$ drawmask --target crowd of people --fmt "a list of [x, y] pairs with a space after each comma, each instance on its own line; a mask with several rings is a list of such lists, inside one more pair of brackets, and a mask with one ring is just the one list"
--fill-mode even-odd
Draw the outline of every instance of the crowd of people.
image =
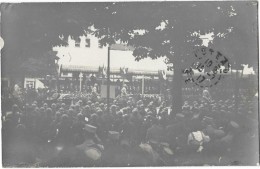
[[174, 108], [166, 104], [167, 100], [159, 96], [132, 96], [125, 94], [110, 100], [109, 108], [105, 99], [98, 98], [94, 99], [83, 99], [75, 97], [71, 102], [56, 101], [50, 102], [44, 100], [28, 102], [22, 105], [12, 104], [12, 110], [2, 114], [2, 128], [3, 166], [35, 165], [53, 167], [113, 166], [148, 166], [191, 165], [255, 165], [256, 161], [252, 157], [257, 157], [257, 149], [251, 147], [256, 144], [258, 135], [257, 98], [246, 99], [241, 97], [237, 104], [234, 99], [214, 100], [207, 91], [203, 91], [203, 97], [184, 100], [181, 112], [174, 112]]

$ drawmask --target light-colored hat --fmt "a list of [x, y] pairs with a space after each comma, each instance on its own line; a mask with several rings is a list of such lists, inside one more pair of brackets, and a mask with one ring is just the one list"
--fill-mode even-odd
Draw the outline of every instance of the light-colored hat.
[[84, 128], [84, 130], [85, 130], [91, 133], [95, 133], [97, 129], [97, 127], [87, 124], [86, 124]]
[[85, 152], [86, 156], [95, 161], [101, 158], [101, 153], [98, 149], [94, 148], [89, 148], [91, 149], [86, 149]]

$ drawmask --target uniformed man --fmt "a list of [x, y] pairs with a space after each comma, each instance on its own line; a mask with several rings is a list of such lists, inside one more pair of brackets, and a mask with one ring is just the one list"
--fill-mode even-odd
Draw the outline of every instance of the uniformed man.
[[97, 128], [94, 126], [86, 124], [84, 128], [85, 140], [81, 145], [76, 146], [76, 151], [74, 157], [73, 155], [73, 160], [72, 160], [75, 167], [93, 167], [102, 166], [101, 156], [104, 149], [103, 145], [97, 144], [95, 141], [96, 132]]
[[153, 123], [151, 127], [147, 130], [146, 139], [149, 142], [153, 144], [157, 144], [162, 142], [164, 139], [164, 132], [165, 134], [163, 127], [160, 126], [159, 123], [158, 119], [152, 117], [152, 123]]

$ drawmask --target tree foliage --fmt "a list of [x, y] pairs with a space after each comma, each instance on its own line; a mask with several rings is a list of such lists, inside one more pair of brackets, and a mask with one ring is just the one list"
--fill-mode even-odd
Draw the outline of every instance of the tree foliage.
[[[202, 41], [200, 37], [208, 33], [213, 33], [213, 41], [208, 46], [214, 49], [220, 51], [229, 58], [232, 65], [248, 64], [257, 68], [257, 2], [253, 1], [230, 2], [218, 1], [216, 2], [118, 2], [86, 3], [45, 3], [37, 4], [33, 3], [13, 4], [1, 4], [2, 25], [1, 26], [2, 36], [5, 42], [5, 46], [2, 50], [2, 61], [3, 73], [8, 72], [19, 72], [21, 63], [25, 62], [30, 58], [39, 59], [54, 46], [58, 44], [66, 45], [66, 40], [68, 36], [77, 37], [83, 34], [92, 33], [99, 38], [102, 45], [113, 44], [120, 41], [134, 47], [133, 55], [138, 60], [148, 57], [155, 59], [159, 57], [167, 57], [166, 62], [174, 64], [174, 80], [176, 88], [174, 91], [181, 92], [180, 82], [182, 77], [182, 69], [187, 67], [192, 59], [194, 50], [201, 45]], [[92, 25], [95, 29], [94, 33], [87, 29]], [[182, 93], [174, 93], [179, 97]], [[178, 101], [179, 108], [181, 98]]]
[[[168, 61], [172, 63], [175, 55], [186, 55], [190, 53], [194, 50], [194, 46], [201, 44], [201, 39], [197, 36], [190, 36], [196, 31], [202, 33], [214, 32], [214, 39], [210, 47], [218, 49], [239, 63], [254, 65], [256, 56], [257, 34], [256, 2], [250, 2], [126, 2], [86, 3], [41, 3], [1, 4], [2, 26], [2, 36], [5, 42], [5, 46], [2, 51], [3, 56], [2, 65], [9, 65], [6, 68], [17, 66], [28, 58], [40, 58], [55, 45], [66, 45], [68, 35], [77, 37], [88, 32], [88, 27], [93, 24], [96, 29], [95, 35], [100, 38], [104, 46], [106, 43], [112, 44], [119, 40], [130, 45], [135, 47], [134, 54], [137, 60], [147, 57], [155, 59], [162, 56], [168, 57]], [[224, 37], [220, 37], [216, 35], [219, 33], [229, 33]], [[166, 27], [163, 29], [157, 29], [162, 22]], [[138, 30], [144, 30], [144, 34], [138, 33]], [[226, 32], [232, 27], [232, 32]]]

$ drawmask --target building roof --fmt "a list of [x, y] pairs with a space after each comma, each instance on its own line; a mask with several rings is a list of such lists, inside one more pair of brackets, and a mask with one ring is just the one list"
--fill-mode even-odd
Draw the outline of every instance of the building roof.
[[[99, 69], [99, 67], [88, 66], [76, 65], [62, 65], [61, 68], [61, 72], [79, 72], [94, 73], [98, 73]], [[156, 76], [158, 75], [158, 71], [154, 71], [140, 70], [129, 69], [131, 68], [128, 69], [128, 74], [133, 75], [145, 75]], [[120, 68], [110, 68], [110, 72], [113, 74], [120, 74]], [[167, 75], [173, 75], [173, 73], [169, 71], [168, 73], [167, 71]]]

